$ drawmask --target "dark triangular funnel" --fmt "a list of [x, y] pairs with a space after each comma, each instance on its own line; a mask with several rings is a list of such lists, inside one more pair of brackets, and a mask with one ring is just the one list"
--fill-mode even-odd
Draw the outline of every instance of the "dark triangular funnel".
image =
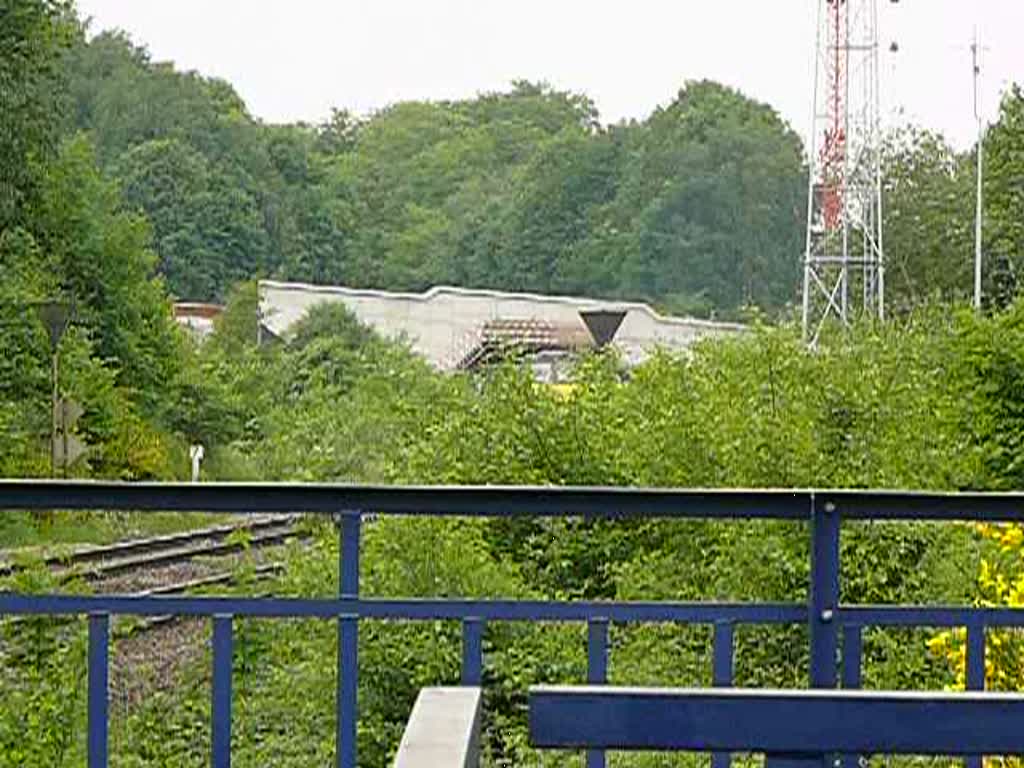
[[612, 310], [602, 309], [600, 310], [582, 310], [579, 314], [591, 335], [597, 347], [601, 348], [611, 342], [618, 330], [626, 314], [625, 310]]

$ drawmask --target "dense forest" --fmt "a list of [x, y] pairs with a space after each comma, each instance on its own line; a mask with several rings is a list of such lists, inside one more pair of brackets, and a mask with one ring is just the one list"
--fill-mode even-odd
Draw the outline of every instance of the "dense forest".
[[[323, 125], [271, 126], [254, 119], [229, 84], [151, 61], [145, 50], [116, 32], [89, 35], [66, 0], [0, 2], [0, 477], [40, 476], [49, 473], [50, 339], [36, 309], [55, 297], [72, 304], [73, 320], [60, 342], [60, 390], [85, 408], [76, 433], [90, 448], [70, 474], [128, 480], [181, 478], [188, 470], [187, 445], [207, 445], [204, 479], [703, 486], [799, 486], [1018, 489], [1024, 485], [1024, 299], [1018, 299], [1015, 269], [1024, 254], [1024, 89], [1011, 86], [986, 140], [986, 309], [978, 314], [958, 305], [970, 287], [972, 159], [925, 130], [908, 126], [888, 136], [885, 193], [892, 319], [827, 334], [813, 353], [803, 345], [786, 312], [796, 293], [805, 189], [802, 143], [771, 108], [712, 82], [692, 82], [644, 121], [606, 126], [587, 97], [528, 82], [457, 103], [402, 103], [365, 117], [338, 111]], [[806, 597], [807, 544], [803, 529], [783, 524], [618, 524], [579, 520], [526, 523], [386, 519], [367, 527], [362, 580], [368, 595], [800, 600]], [[670, 310], [751, 318], [751, 333], [697, 345], [686, 358], [662, 354], [628, 372], [611, 352], [580, 358], [568, 392], [543, 387], [513, 361], [477, 375], [440, 376], [402, 345], [381, 339], [335, 305], [316, 308], [280, 345], [257, 345], [255, 276], [397, 288], [449, 283], [648, 299]], [[323, 623], [238, 622], [236, 765], [327, 765], [332, 753], [335, 631]], [[1024, 551], [1020, 527], [979, 529], [955, 525], [871, 524], [844, 529], [844, 597], [852, 602], [937, 601], [1024, 605]], [[82, 764], [83, 709], [83, 637], [37, 620], [30, 632], [1, 622], [0, 766]], [[418, 687], [458, 679], [458, 627], [367, 622], [361, 630], [360, 764], [387, 766]], [[487, 634], [487, 765], [545, 764], [525, 745], [524, 692], [529, 683], [582, 680], [585, 668], [583, 628], [496, 625]], [[174, 682], [112, 712], [112, 765], [205, 765], [208, 667], [198, 662]], [[613, 627], [612, 680], [631, 683], [706, 684], [710, 663], [706, 627]], [[962, 636], [892, 630], [866, 634], [866, 685], [923, 688], [962, 684]], [[736, 677], [741, 683], [800, 685], [806, 645], [799, 628], [739, 633]], [[290, 549], [276, 594], [334, 595], [338, 537], [311, 523], [311, 542]], [[172, 297], [226, 301], [213, 336], [200, 346], [176, 328], [169, 309]], [[1024, 642], [1006, 631], [989, 658], [992, 687], [1024, 687]], [[30, 515], [0, 517], [0, 547], [49, 535]], [[22, 577], [18, 589], [52, 589], [45, 570]], [[615, 759], [623, 767], [674, 764], [642, 755]]]
[[102, 170], [120, 184], [127, 205], [143, 211], [152, 224], [158, 263], [172, 293], [185, 299], [221, 299], [232, 283], [257, 273], [295, 280], [413, 290], [441, 283], [647, 298], [684, 310], [730, 312], [747, 303], [779, 308], [792, 296], [801, 237], [803, 182], [800, 140], [770, 108], [711, 82], [690, 83], [673, 102], [643, 122], [605, 127], [588, 97], [525, 82], [467, 101], [399, 103], [365, 118], [338, 111], [323, 125], [266, 126], [253, 119], [228, 85], [153, 62], [122, 35], [104, 33], [73, 48], [67, 70], [71, 103], [70, 129], [92, 136]]
[[[691, 82], [645, 120], [606, 126], [589, 97], [527, 82], [462, 102], [403, 102], [362, 117], [338, 109], [323, 125], [266, 125], [253, 118], [229, 84], [151, 61], [146, 51], [119, 33], [101, 33], [88, 40], [83, 29], [66, 56], [66, 134], [83, 132], [92, 140], [100, 169], [121, 188], [126, 208], [142, 211], [151, 223], [158, 267], [173, 295], [186, 300], [222, 299], [233, 282], [258, 274], [292, 280], [394, 289], [421, 289], [437, 283], [645, 299], [673, 311], [734, 316], [746, 305], [777, 312], [796, 298], [804, 233], [806, 175], [801, 141], [772, 108], [713, 82]], [[898, 304], [914, 303], [935, 293], [958, 298], [969, 285], [973, 164], [934, 134], [909, 128], [890, 135], [886, 150], [891, 294]], [[1019, 95], [1010, 94], [1004, 116], [989, 139], [989, 256], [998, 262], [991, 279], [1004, 279], [1022, 245], [1007, 188], [1012, 186], [1014, 114], [1019, 114]]]

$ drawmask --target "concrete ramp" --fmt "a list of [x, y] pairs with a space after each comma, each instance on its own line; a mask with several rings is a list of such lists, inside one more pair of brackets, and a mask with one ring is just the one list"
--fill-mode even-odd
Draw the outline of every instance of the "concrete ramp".
[[396, 756], [393, 768], [479, 768], [479, 743], [482, 690], [476, 687], [433, 687], [420, 690]]

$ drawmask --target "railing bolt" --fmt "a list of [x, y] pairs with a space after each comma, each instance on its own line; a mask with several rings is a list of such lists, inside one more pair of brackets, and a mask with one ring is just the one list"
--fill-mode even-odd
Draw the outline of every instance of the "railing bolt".
[[834, 616], [833, 610], [830, 609], [826, 609], [821, 612], [820, 617], [822, 622], [827, 623], [831, 622]]

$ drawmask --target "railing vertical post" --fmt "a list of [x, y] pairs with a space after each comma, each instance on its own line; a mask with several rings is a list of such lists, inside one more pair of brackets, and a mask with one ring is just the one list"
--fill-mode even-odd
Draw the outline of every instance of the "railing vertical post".
[[[717, 687], [729, 687], [733, 684], [734, 664], [734, 625], [727, 621], [721, 621], [714, 624], [712, 684]], [[712, 756], [712, 768], [729, 768], [731, 761], [731, 755], [727, 752], [714, 752]]]
[[358, 511], [345, 512], [341, 515], [340, 531], [339, 564], [339, 594], [344, 597], [357, 597], [359, 593], [360, 544], [361, 532], [361, 515]]
[[[587, 680], [590, 685], [601, 685], [607, 683], [609, 622], [604, 618], [594, 618], [589, 621], [587, 627], [587, 653], [588, 663]], [[588, 750], [586, 758], [587, 768], [604, 768], [606, 764], [605, 754], [603, 750]]]
[[[344, 615], [338, 619], [338, 654], [336, 758], [338, 768], [356, 768], [357, 744], [358, 642], [358, 615]], [[358, 511], [346, 511], [341, 514], [339, 557], [339, 591], [341, 597], [356, 598], [359, 594], [359, 563], [361, 516]]]
[[810, 662], [810, 683], [813, 688], [835, 688], [838, 644], [837, 616], [840, 588], [839, 540], [840, 536], [840, 514], [834, 502], [812, 496], [811, 557], [809, 600]]
[[[986, 647], [985, 626], [979, 622], [974, 622], [967, 627], [966, 680], [966, 689], [973, 691], [983, 691], [986, 686], [986, 666], [985, 659]], [[966, 768], [982, 768], [982, 756], [972, 755], [965, 759]]]
[[[842, 653], [842, 688], [854, 690], [861, 688], [862, 650], [862, 627], [858, 625], [844, 625], [843, 630]], [[842, 768], [857, 768], [860, 764], [860, 757], [855, 754], [844, 754], [842, 758]]]
[[88, 768], [108, 768], [108, 674], [109, 616], [105, 614], [93, 614], [89, 616], [88, 643]]
[[842, 688], [847, 689], [859, 689], [861, 685], [862, 653], [862, 627], [858, 625], [848, 625], [843, 627], [842, 666]]
[[213, 635], [212, 639], [213, 655], [211, 760], [213, 768], [230, 768], [231, 760], [233, 639], [233, 617], [229, 615], [216, 615], [213, 621]]
[[985, 688], [985, 657], [986, 653], [985, 628], [983, 624], [976, 622], [967, 626], [966, 690], [983, 691]]
[[726, 621], [719, 621], [714, 625], [712, 685], [718, 687], [730, 687], [733, 682], [734, 658], [734, 626], [732, 622]]
[[482, 666], [483, 660], [482, 643], [484, 624], [482, 619], [470, 617], [464, 620], [462, 624], [462, 659], [461, 682], [462, 686], [480, 686], [482, 681]]

